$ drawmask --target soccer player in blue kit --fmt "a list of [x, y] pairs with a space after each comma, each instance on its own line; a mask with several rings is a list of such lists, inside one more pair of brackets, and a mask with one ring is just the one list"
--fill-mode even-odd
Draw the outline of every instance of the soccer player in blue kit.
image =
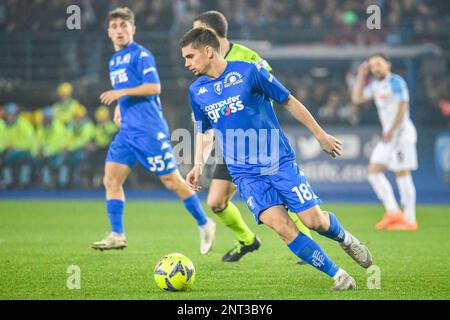
[[301, 233], [288, 215], [287, 208], [298, 214], [304, 225], [322, 235], [338, 242], [344, 251], [365, 269], [372, 265], [372, 257], [367, 247], [342, 227], [334, 213], [322, 211], [318, 205], [322, 202], [314, 193], [295, 160], [295, 154], [280, 126], [270, 102], [271, 99], [282, 105], [301, 123], [307, 127], [319, 142], [324, 151], [333, 157], [341, 155], [342, 149], [341, 142], [324, 131], [317, 123], [306, 108], [269, 72], [255, 64], [241, 61], [225, 61], [220, 52], [220, 43], [214, 31], [204, 28], [190, 30], [179, 42], [186, 67], [199, 77], [189, 88], [189, 92], [192, 108], [199, 132], [204, 133], [196, 147], [194, 168], [190, 171], [186, 178], [188, 185], [194, 190], [199, 189], [199, 180], [206, 158], [205, 147], [211, 144], [214, 135], [218, 141], [232, 178], [258, 223], [264, 223], [273, 229], [285, 242], [293, 253], [311, 265], [333, 278], [335, 290], [347, 290], [356, 288], [356, 282], [348, 273], [334, 263], [314, 240]]
[[142, 166], [158, 176], [166, 188], [177, 194], [196, 221], [199, 228], [201, 240], [200, 251], [203, 255], [208, 253], [213, 245], [216, 227], [214, 221], [207, 217], [195, 192], [190, 189], [178, 171], [172, 151], [168, 126], [163, 116], [159, 95], [161, 90], [160, 82], [154, 58], [150, 51], [133, 41], [136, 28], [134, 22], [134, 14], [129, 8], [117, 8], [108, 14], [108, 34], [114, 45], [115, 53], [109, 63], [111, 83], [114, 89], [101, 94], [100, 98], [102, 103], [109, 105], [117, 100], [120, 107], [120, 130], [109, 147], [105, 165], [104, 183], [106, 190], [106, 200], [107, 212], [112, 229], [105, 239], [93, 243], [92, 247], [99, 250], [122, 249], [127, 246], [123, 224], [123, 216], [125, 201], [123, 185], [132, 168], [139, 162]]

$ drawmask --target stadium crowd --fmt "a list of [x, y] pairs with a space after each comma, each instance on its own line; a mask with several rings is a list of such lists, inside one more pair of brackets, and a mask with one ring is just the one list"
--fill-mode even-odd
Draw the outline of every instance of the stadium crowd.
[[96, 109], [94, 115], [95, 121], [91, 120], [85, 107], [72, 97], [73, 89], [71, 83], [61, 83], [56, 90], [60, 99], [53, 104], [33, 111], [20, 111], [17, 103], [8, 103], [0, 109], [0, 164], [1, 170], [0, 187], [7, 189], [15, 188], [26, 189], [33, 184], [45, 189], [77, 187], [100, 186], [104, 160], [108, 146], [117, 130], [116, 125], [111, 121], [109, 109], [102, 105]]
[[[0, 32], [5, 31], [10, 33], [19, 31], [38, 32], [65, 30], [66, 8], [74, 4], [81, 7], [83, 31], [99, 31], [103, 29], [108, 11], [120, 6], [129, 6], [136, 14], [137, 27], [141, 30], [159, 31], [174, 34], [184, 33], [190, 26], [193, 18], [200, 12], [217, 8], [229, 18], [231, 36], [241, 39], [262, 39], [274, 42], [325, 42], [331, 44], [338, 44], [376, 41], [391, 44], [402, 44], [445, 40], [450, 21], [443, 13], [448, 12], [448, 0], [403, 0], [397, 1], [375, 0], [287, 0], [283, 1], [267, 0], [134, 0], [123, 1], [117, 0], [5, 0], [0, 3]], [[378, 33], [370, 32], [366, 29], [367, 7], [374, 4], [380, 7], [385, 26]], [[36, 14], [45, 6], [45, 14]]]
[[[53, 92], [57, 82], [70, 81], [78, 89], [83, 77], [93, 76], [87, 87], [98, 84], [107, 87], [107, 60], [112, 52], [105, 33], [107, 11], [120, 6], [129, 6], [136, 14], [137, 30], [163, 35], [159, 43], [152, 43], [163, 85], [163, 106], [171, 129], [186, 125], [187, 108], [185, 94], [180, 98], [179, 92], [186, 92], [187, 78], [176, 71], [175, 61], [167, 51], [177, 51], [176, 43], [182, 33], [191, 28], [193, 18], [203, 11], [214, 9], [222, 11], [229, 20], [229, 39], [265, 40], [275, 45], [315, 43], [332, 47], [381, 43], [392, 46], [426, 43], [435, 43], [445, 50], [450, 49], [448, 35], [450, 20], [447, 0], [345, 0], [341, 1], [323, 0], [138, 0], [5, 0], [0, 2], [0, 35], [4, 35], [5, 43], [0, 37], [0, 48], [4, 56], [0, 61], [0, 94], [27, 82], [33, 86], [46, 82]], [[25, 103], [20, 99], [0, 99], [0, 188], [24, 188], [36, 184], [42, 188], [100, 187], [106, 148], [117, 130], [111, 119], [108, 108], [101, 106], [95, 108], [99, 90], [84, 90], [88, 94], [79, 96], [80, 102], [74, 98], [72, 84], [64, 83], [57, 88], [58, 101], [41, 108], [53, 98], [48, 89], [39, 103]], [[309, 107], [314, 116], [324, 123], [351, 125], [377, 121], [376, 110], [372, 107], [369, 112], [361, 112], [350, 102], [350, 93], [356, 69], [348, 67], [311, 68], [307, 73], [274, 69], [275, 74], [302, 101]], [[424, 90], [417, 90], [421, 104], [425, 109], [421, 112], [433, 122], [439, 121], [450, 126], [450, 101], [447, 57], [441, 68], [421, 67], [420, 73]], [[66, 20], [66, 8], [73, 4], [81, 6], [82, 32], [67, 35]], [[377, 4], [381, 9], [382, 29], [369, 31], [366, 26], [367, 6]], [[279, 116], [282, 123], [293, 121], [289, 114], [280, 109]], [[47, 35], [55, 35], [62, 43], [52, 47]], [[170, 90], [164, 81], [175, 74], [176, 82], [171, 77]], [[45, 8], [45, 14], [36, 14]], [[182, 59], [177, 55], [177, 64]]]

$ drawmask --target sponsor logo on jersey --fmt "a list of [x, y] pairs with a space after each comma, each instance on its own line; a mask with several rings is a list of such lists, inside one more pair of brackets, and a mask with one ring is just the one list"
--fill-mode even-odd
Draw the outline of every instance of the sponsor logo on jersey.
[[230, 72], [225, 76], [224, 83], [224, 87], [227, 88], [231, 86], [243, 83], [243, 78], [241, 74], [237, 72]]
[[208, 91], [203, 85], [199, 90], [197, 94], [197, 95], [201, 95], [207, 93]]
[[110, 78], [112, 86], [114, 87], [114, 85], [126, 82], [128, 81], [128, 77], [125, 68], [123, 68], [110, 72]]
[[217, 82], [213, 84], [214, 88], [214, 91], [219, 95], [221, 95], [223, 91], [223, 86], [222, 82]]
[[236, 95], [220, 101], [216, 103], [206, 106], [205, 109], [209, 118], [212, 122], [217, 123], [220, 118], [224, 116], [226, 117], [233, 113], [235, 113], [244, 109], [244, 105], [240, 99], [240, 95]]

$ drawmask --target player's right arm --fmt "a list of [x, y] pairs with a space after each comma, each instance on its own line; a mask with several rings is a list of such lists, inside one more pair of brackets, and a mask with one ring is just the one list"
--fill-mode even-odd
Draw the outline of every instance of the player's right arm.
[[200, 177], [203, 171], [203, 169], [208, 158], [211, 153], [213, 147], [214, 135], [213, 129], [204, 133], [196, 132], [195, 141], [195, 147], [194, 166], [191, 171], [187, 174], [186, 179], [187, 184], [192, 190], [196, 191], [200, 190]]
[[190, 98], [193, 114], [196, 129], [195, 138], [195, 145], [194, 166], [185, 178], [188, 185], [192, 190], [197, 191], [200, 189], [200, 178], [205, 164], [212, 150], [214, 138], [214, 132], [210, 123], [206, 116], [202, 112], [195, 100], [195, 94], [194, 96], [190, 90]]
[[353, 88], [352, 95], [352, 102], [355, 106], [356, 105], [362, 104], [370, 100], [371, 96], [370, 88], [364, 88], [365, 82], [366, 79], [369, 73], [369, 65], [368, 61], [365, 61], [359, 66], [355, 84]]

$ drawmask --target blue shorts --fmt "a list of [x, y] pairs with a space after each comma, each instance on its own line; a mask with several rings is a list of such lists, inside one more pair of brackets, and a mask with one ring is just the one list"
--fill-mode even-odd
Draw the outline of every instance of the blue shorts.
[[246, 176], [236, 177], [235, 181], [242, 199], [246, 202], [256, 221], [260, 224], [259, 216], [262, 211], [276, 205], [283, 205], [293, 212], [298, 213], [306, 210], [322, 202], [314, 193], [298, 165], [294, 162], [290, 162], [280, 166], [279, 171], [272, 175]]
[[132, 169], [138, 161], [143, 167], [158, 175], [165, 175], [177, 170], [177, 167], [170, 142], [170, 135], [167, 133], [159, 133], [154, 135], [150, 133], [145, 135], [130, 135], [120, 131], [115, 137], [110, 146], [106, 158], [106, 162], [113, 162], [127, 165]]

